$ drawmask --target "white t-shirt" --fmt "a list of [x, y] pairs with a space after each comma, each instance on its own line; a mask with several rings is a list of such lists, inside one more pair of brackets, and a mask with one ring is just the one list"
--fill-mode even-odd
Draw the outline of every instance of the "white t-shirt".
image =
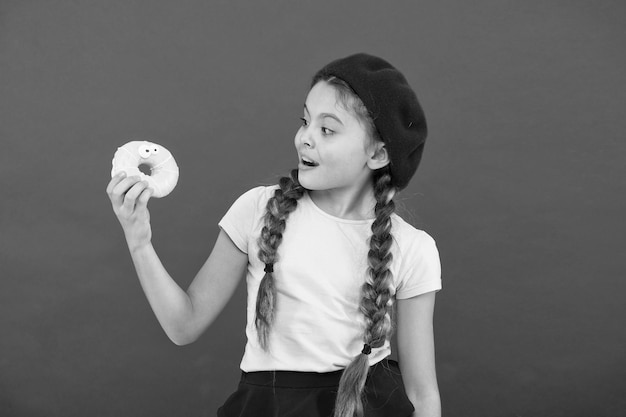
[[[372, 220], [346, 220], [328, 214], [317, 207], [306, 193], [298, 202], [297, 209], [289, 216], [274, 271], [277, 294], [275, 321], [270, 334], [268, 353], [260, 347], [254, 322], [256, 301], [259, 284], [264, 275], [264, 264], [259, 260], [257, 240], [262, 228], [266, 204], [278, 186], [253, 188], [238, 198], [219, 223], [238, 248], [249, 255], [247, 274], [247, 343], [241, 365], [242, 371], [284, 370], [318, 372], [329, 372], [345, 368], [363, 348], [364, 319], [359, 310], [361, 287], [365, 281]], [[391, 267], [394, 283], [392, 291], [396, 299], [404, 299], [441, 289], [441, 275], [439, 255], [434, 241], [426, 232], [416, 229], [394, 213], [392, 217], [393, 259]], [[388, 340], [384, 346], [373, 350], [369, 356], [370, 366], [391, 354], [390, 344]]]

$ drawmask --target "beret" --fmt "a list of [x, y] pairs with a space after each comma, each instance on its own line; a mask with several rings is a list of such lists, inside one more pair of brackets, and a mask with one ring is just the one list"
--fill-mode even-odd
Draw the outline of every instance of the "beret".
[[390, 159], [390, 169], [393, 185], [399, 189], [406, 187], [417, 169], [422, 155], [427, 134], [427, 127], [424, 113], [415, 93], [402, 73], [385, 60], [365, 53], [359, 53], [333, 61], [324, 67], [315, 75], [314, 80], [330, 76], [336, 77], [346, 82], [354, 91], [365, 105], [386, 148]]

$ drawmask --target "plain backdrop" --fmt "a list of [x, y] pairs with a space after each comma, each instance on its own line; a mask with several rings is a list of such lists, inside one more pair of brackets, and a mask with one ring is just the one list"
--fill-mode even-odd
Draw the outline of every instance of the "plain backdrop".
[[625, 246], [626, 242], [626, 91], [626, 5], [619, 1], [190, 1], [0, 1], [0, 6], [0, 415], [4, 417], [163, 416], [211, 416], [236, 387], [244, 344], [245, 290], [242, 285], [215, 324], [195, 344], [178, 348], [162, 332], [138, 284], [121, 230], [105, 193], [115, 149], [130, 139], [150, 139], [171, 149], [181, 169], [180, 183], [170, 196], [150, 202], [155, 246], [169, 272], [185, 289], [208, 255], [218, 232], [217, 222], [237, 196], [255, 185], [270, 184], [297, 164], [292, 142], [312, 74], [329, 61], [361, 50], [385, 57], [407, 75], [427, 113], [430, 131], [423, 162], [409, 187], [398, 197], [402, 216], [435, 237], [441, 254], [444, 288], [437, 296], [435, 319], [438, 376], [445, 417], [626, 416]]

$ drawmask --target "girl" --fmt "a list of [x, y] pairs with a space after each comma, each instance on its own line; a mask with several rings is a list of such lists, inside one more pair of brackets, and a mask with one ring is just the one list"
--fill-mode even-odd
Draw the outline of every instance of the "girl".
[[[218, 411], [218, 416], [333, 416], [338, 417], [369, 416], [440, 416], [440, 399], [436, 380], [432, 323], [435, 294], [441, 287], [439, 256], [432, 237], [410, 226], [394, 213], [394, 194], [406, 186], [419, 165], [426, 136], [426, 123], [420, 104], [403, 75], [389, 63], [372, 55], [358, 54], [331, 62], [317, 73], [305, 101], [302, 123], [295, 137], [299, 166], [273, 187], [257, 187], [243, 194], [220, 221], [220, 232], [212, 252], [186, 292], [166, 272], [152, 246], [147, 204], [152, 192], [144, 181], [121, 174], [112, 179], [106, 190], [122, 226], [141, 285], [162, 327], [174, 343], [182, 345], [194, 342], [213, 321], [233, 294], [241, 277], [246, 276], [248, 295], [247, 343], [241, 364], [242, 376], [238, 389]], [[388, 360], [395, 305], [399, 363]]]

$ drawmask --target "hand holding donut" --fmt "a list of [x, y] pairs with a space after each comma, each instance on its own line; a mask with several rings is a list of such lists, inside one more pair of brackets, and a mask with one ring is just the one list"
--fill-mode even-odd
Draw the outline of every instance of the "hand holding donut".
[[[106, 188], [115, 213], [122, 226], [130, 249], [137, 248], [150, 242], [151, 238], [150, 216], [147, 207], [148, 200], [152, 197], [162, 197], [170, 193], [177, 183], [179, 170], [170, 152], [160, 145], [145, 141], [131, 141], [119, 148], [116, 152], [112, 161], [111, 180]], [[138, 167], [143, 164], [150, 168], [151, 174], [147, 175], [141, 172]]]
[[148, 200], [152, 196], [153, 190], [148, 187], [148, 181], [142, 181], [139, 176], [133, 176], [127, 177], [125, 172], [120, 172], [112, 178], [107, 187], [107, 193], [111, 201], [114, 212], [118, 218], [123, 229], [128, 245], [131, 250], [149, 243], [152, 235], [150, 224], [150, 216], [147, 207]]

